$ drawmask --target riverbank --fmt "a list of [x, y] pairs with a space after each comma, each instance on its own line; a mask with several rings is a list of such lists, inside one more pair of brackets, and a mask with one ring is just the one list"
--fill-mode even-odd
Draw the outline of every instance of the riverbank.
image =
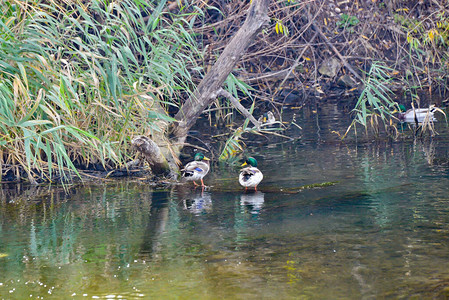
[[[366, 104], [356, 108], [362, 113], [362, 124], [372, 123], [388, 124], [387, 116], [400, 104], [410, 107], [427, 107], [430, 103], [442, 108], [447, 105], [447, 34], [449, 26], [444, 16], [448, 8], [437, 3], [385, 1], [338, 1], [326, 0], [310, 2], [270, 2], [268, 19], [223, 85], [233, 98], [218, 97], [204, 112], [208, 122], [190, 132], [188, 143], [173, 142], [173, 128], [182, 123], [182, 108], [214, 65], [246, 18], [250, 3], [234, 2], [225, 5], [217, 1], [205, 6], [194, 1], [181, 8], [161, 2], [160, 7], [147, 2], [143, 7], [138, 1], [128, 0], [106, 7], [97, 0], [82, 8], [76, 4], [35, 3], [25, 6], [3, 3], [0, 30], [1, 48], [0, 89], [0, 157], [1, 181], [28, 181], [33, 183], [69, 180], [74, 176], [117, 177], [149, 172], [144, 162], [131, 167], [130, 163], [141, 159], [131, 143], [134, 136], [152, 137], [172, 157], [172, 165], [185, 159], [173, 147], [200, 148], [216, 152], [219, 159], [233, 159], [244, 150], [243, 138], [251, 129], [248, 124], [237, 117], [237, 110], [247, 114], [250, 110], [257, 119], [270, 110], [279, 122], [287, 122], [287, 126], [299, 126], [294, 118], [283, 118], [285, 107], [295, 108], [295, 115], [302, 114], [301, 109], [316, 111], [322, 104], [337, 100], [334, 105], [344, 106], [347, 114], [341, 118], [356, 118], [349, 113], [356, 107], [354, 103], [367, 87], [380, 93], [372, 93]], [[194, 131], [224, 136], [217, 142], [222, 148], [212, 150], [200, 140], [196, 140]], [[368, 74], [374, 65], [384, 73]], [[243, 107], [235, 109], [235, 103], [243, 103]], [[377, 135], [380, 131], [367, 129]], [[188, 122], [196, 122], [197, 118], [191, 118]], [[389, 104], [383, 100], [391, 97]]]

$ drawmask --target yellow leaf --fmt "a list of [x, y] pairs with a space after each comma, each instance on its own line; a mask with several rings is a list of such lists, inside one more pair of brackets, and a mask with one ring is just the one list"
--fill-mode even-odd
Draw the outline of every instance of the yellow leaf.
[[439, 33], [437, 29], [434, 28], [430, 30], [428, 34], [429, 34], [429, 38], [432, 42], [439, 34]]
[[6, 19], [5, 25], [7, 25], [8, 27], [9, 23], [10, 23], [16, 20], [16, 18], [14, 17], [10, 17], [7, 21]]
[[311, 59], [307, 57], [303, 56], [303, 59], [307, 61], [310, 61]]
[[279, 24], [280, 23], [276, 22], [275, 29], [275, 30], [278, 35], [279, 31]]
[[413, 38], [409, 35], [407, 35], [407, 42], [410, 43], [411, 43], [412, 39]]
[[369, 38], [364, 35], [361, 35], [361, 37], [367, 40], [369, 40]]
[[327, 18], [324, 18], [324, 23], [327, 27]]

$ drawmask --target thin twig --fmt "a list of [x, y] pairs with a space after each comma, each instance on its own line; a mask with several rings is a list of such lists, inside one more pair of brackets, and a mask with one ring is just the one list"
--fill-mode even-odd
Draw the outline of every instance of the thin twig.
[[217, 96], [222, 96], [230, 100], [231, 104], [237, 109], [247, 118], [255, 125], [258, 130], [260, 130], [260, 124], [245, 107], [243, 107], [237, 99], [230, 93], [221, 88], [217, 91]]

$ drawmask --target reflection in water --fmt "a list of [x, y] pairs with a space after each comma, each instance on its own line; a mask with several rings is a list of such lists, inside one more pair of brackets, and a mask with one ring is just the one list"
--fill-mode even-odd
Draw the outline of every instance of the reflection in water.
[[267, 186], [293, 187], [322, 182], [339, 181], [335, 186], [305, 190], [294, 194], [270, 192], [242, 192], [236, 178], [222, 190], [219, 185], [225, 171], [215, 168], [209, 183], [215, 188], [205, 191], [182, 185], [165, 190], [158, 190], [137, 182], [117, 182], [104, 185], [87, 184], [73, 189], [66, 195], [61, 187], [4, 186], [0, 191], [0, 298], [11, 299], [42, 298], [64, 299], [81, 297], [94, 298], [221, 299], [318, 299], [447, 298], [449, 282], [449, 199], [447, 191], [449, 184], [449, 147], [447, 131], [431, 141], [406, 141], [378, 144], [325, 143], [329, 138], [327, 131], [332, 127], [319, 118], [321, 143], [300, 142], [277, 144], [258, 153], [256, 149], [249, 149], [266, 162], [273, 159], [277, 164], [264, 164]]
[[168, 192], [157, 191], [153, 191], [152, 196], [152, 203], [149, 216], [143, 237], [143, 241], [140, 252], [149, 256], [159, 253], [161, 246], [160, 240], [162, 235], [165, 231], [167, 223], [169, 219], [169, 208], [168, 204], [169, 194]]
[[424, 155], [429, 165], [433, 165], [435, 157], [435, 144], [433, 138], [430, 142], [424, 143], [415, 139], [414, 144], [418, 147], [419, 147], [422, 152]]
[[183, 198], [183, 202], [184, 208], [197, 215], [202, 213], [206, 213], [212, 211], [212, 202], [211, 193], [200, 188], [197, 188], [189, 194]]
[[259, 191], [252, 192], [250, 191], [248, 192], [240, 195], [240, 204], [247, 207], [251, 214], [259, 214], [261, 209], [262, 209], [264, 202], [264, 196], [265, 194]]

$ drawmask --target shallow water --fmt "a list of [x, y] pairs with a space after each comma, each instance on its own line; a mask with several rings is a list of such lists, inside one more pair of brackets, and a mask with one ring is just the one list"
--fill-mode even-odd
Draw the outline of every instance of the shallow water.
[[[439, 136], [432, 139], [389, 142], [374, 141], [357, 143], [351, 138], [342, 144], [331, 131], [338, 127], [344, 131], [339, 111], [320, 115], [298, 116], [298, 123], [304, 130], [292, 130], [288, 135], [297, 135], [299, 139], [272, 144], [248, 142], [249, 150], [258, 160], [265, 177], [257, 192], [245, 193], [237, 184], [238, 167], [214, 165], [211, 174], [206, 177], [207, 190], [195, 189], [189, 184], [163, 189], [150, 187], [143, 179], [73, 187], [68, 195], [59, 187], [2, 186], [0, 206], [0, 299], [135, 298], [178, 299], [351, 299], [402, 298], [448, 298], [449, 294], [449, 132], [443, 121], [438, 124]], [[321, 182], [335, 182], [335, 185], [290, 193], [287, 189]]]

